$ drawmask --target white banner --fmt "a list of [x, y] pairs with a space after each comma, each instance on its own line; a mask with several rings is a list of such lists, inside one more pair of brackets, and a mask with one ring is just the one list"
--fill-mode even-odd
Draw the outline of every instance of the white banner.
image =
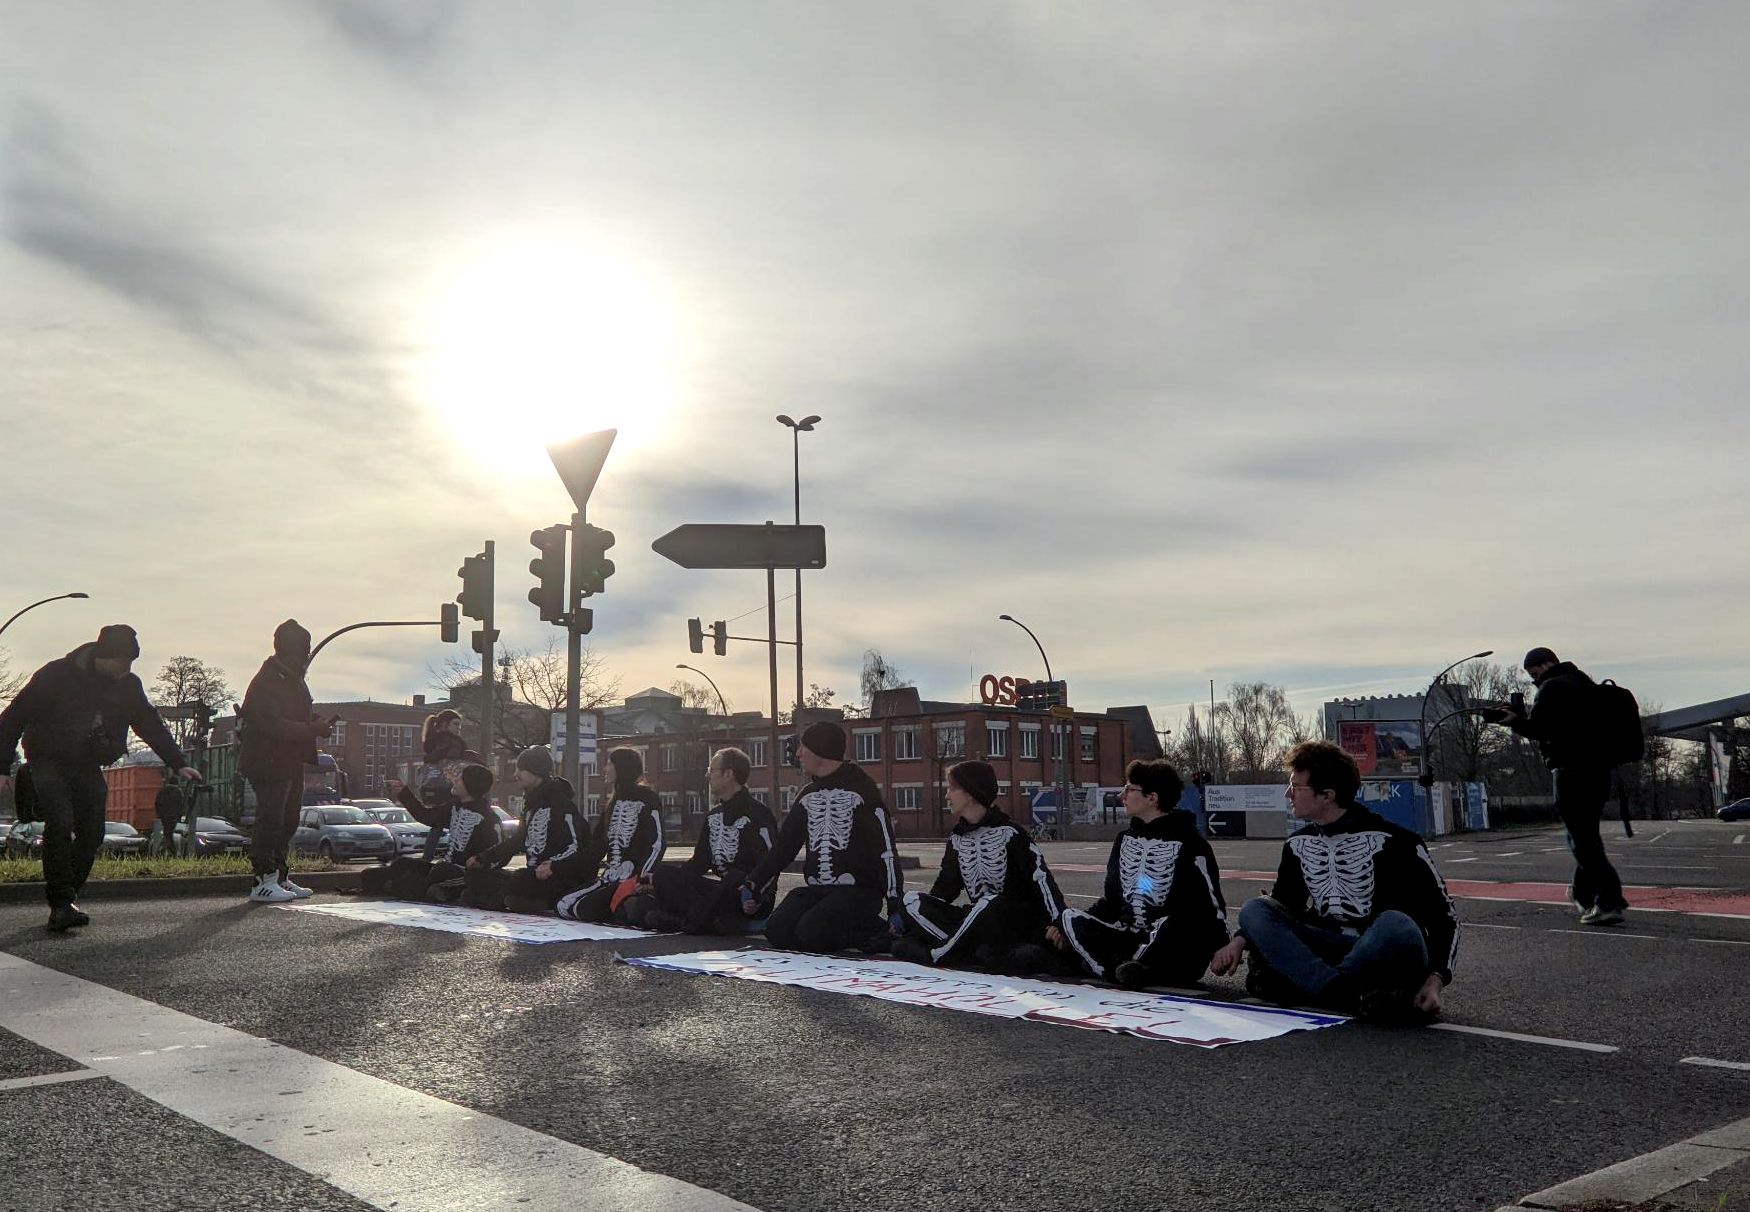
[[1343, 1017], [1174, 996], [935, 969], [904, 962], [749, 950], [626, 958], [629, 965], [798, 986], [901, 1003], [1126, 1034], [1142, 1038], [1210, 1048], [1271, 1038], [1290, 1032], [1328, 1027], [1347, 1021]]
[[460, 906], [421, 904], [393, 901], [306, 902], [279, 906], [284, 910], [313, 913], [385, 925], [406, 926], [532, 944], [560, 942], [646, 939], [659, 936], [646, 931]]
[[[596, 769], [598, 757], [599, 716], [593, 711], [580, 712], [579, 748], [580, 766], [592, 772]], [[567, 717], [565, 711], [557, 711], [550, 716], [550, 748], [556, 763], [563, 767], [567, 739], [566, 724]]]

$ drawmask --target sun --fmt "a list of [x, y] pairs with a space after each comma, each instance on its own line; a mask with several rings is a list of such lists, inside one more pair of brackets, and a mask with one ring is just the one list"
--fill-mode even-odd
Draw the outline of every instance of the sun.
[[551, 240], [498, 241], [472, 251], [439, 285], [417, 341], [416, 394], [440, 413], [479, 456], [504, 465], [546, 460], [540, 448], [553, 439], [608, 426], [621, 429], [620, 445], [636, 444], [659, 432], [674, 403], [677, 359], [676, 312], [672, 290], [658, 270], [624, 253]]

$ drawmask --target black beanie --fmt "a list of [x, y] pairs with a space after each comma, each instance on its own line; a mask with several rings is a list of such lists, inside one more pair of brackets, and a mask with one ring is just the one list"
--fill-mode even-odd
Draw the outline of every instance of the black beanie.
[[305, 657], [309, 656], [312, 640], [311, 634], [295, 620], [289, 619], [280, 624], [276, 629], [273, 636], [273, 645], [276, 653]]
[[104, 627], [100, 630], [93, 655], [99, 658], [133, 660], [138, 659], [141, 653], [135, 630], [129, 625], [115, 624]]
[[948, 777], [965, 792], [987, 808], [994, 803], [999, 793], [999, 784], [995, 769], [987, 762], [975, 760], [958, 762], [948, 772]]
[[819, 721], [807, 727], [802, 733], [800, 743], [820, 758], [833, 761], [843, 761], [846, 751], [846, 739], [843, 730], [835, 724], [825, 721]]
[[1540, 646], [1532, 649], [1525, 656], [1522, 667], [1529, 671], [1531, 667], [1539, 665], [1559, 663], [1557, 655], [1549, 648]]
[[493, 772], [485, 766], [478, 764], [469, 764], [463, 769], [461, 777], [464, 788], [471, 797], [476, 799], [483, 798], [488, 794], [494, 782]]
[[525, 749], [517, 758], [516, 767], [544, 779], [552, 776], [554, 767], [553, 757], [548, 748], [538, 746]]

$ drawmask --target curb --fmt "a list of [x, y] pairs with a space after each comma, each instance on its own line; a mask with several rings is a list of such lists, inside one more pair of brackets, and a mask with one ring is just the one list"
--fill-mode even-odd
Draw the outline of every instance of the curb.
[[1750, 1117], [1711, 1129], [1671, 1145], [1567, 1181], [1523, 1198], [1497, 1212], [1514, 1212], [1519, 1209], [1555, 1210], [1611, 1200], [1630, 1206], [1657, 1199], [1737, 1163], [1750, 1160]]
[[[244, 895], [252, 886], [255, 878], [250, 875], [220, 875], [90, 881], [80, 893], [80, 901], [231, 895]], [[357, 890], [359, 873], [355, 871], [295, 872], [294, 879], [317, 891]], [[0, 885], [0, 904], [46, 903], [44, 882], [22, 882]]]

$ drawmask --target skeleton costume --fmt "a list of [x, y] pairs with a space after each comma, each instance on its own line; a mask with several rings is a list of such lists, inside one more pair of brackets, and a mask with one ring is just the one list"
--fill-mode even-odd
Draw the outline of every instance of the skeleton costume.
[[[479, 908], [530, 911], [550, 906], [577, 886], [576, 861], [582, 849], [573, 789], [567, 780], [550, 776], [525, 793], [522, 818], [515, 833], [477, 855], [480, 865], [467, 870], [464, 901]], [[513, 872], [503, 871], [502, 866], [521, 850], [526, 866]], [[553, 863], [553, 873], [546, 881], [535, 878], [535, 869], [543, 862]]]
[[1226, 908], [1219, 886], [1219, 871], [1213, 851], [1198, 831], [1194, 815], [1174, 808], [1147, 822], [1132, 817], [1128, 829], [1116, 839], [1109, 857], [1103, 897], [1086, 910], [1067, 909], [1060, 925], [1073, 953], [1091, 975], [1112, 981], [1120, 963], [1141, 963], [1157, 984], [1188, 985], [1201, 978], [1215, 952], [1227, 941]]
[[1314, 1001], [1338, 1000], [1331, 982], [1344, 975], [1343, 997], [1371, 991], [1412, 992], [1433, 972], [1449, 984], [1457, 951], [1458, 923], [1454, 904], [1420, 836], [1359, 805], [1351, 805], [1333, 823], [1311, 825], [1285, 842], [1272, 895], [1251, 900], [1241, 910], [1239, 930], [1255, 952], [1250, 963], [1268, 970], [1260, 979], [1266, 989], [1281, 988], [1276, 976], [1290, 983], [1280, 1000], [1289, 1000], [1295, 993]]
[[656, 907], [683, 920], [688, 933], [746, 934], [748, 921], [771, 914], [776, 881], [756, 890], [757, 909], [751, 918], [742, 911], [738, 898], [739, 889], [772, 848], [777, 829], [772, 812], [742, 787], [707, 815], [692, 856], [683, 864], [662, 864], [652, 873]]
[[501, 840], [499, 822], [485, 797], [463, 802], [446, 796], [446, 803], [428, 805], [404, 786], [396, 799], [417, 820], [429, 827], [434, 838], [445, 832], [434, 861], [400, 856], [384, 868], [368, 869], [361, 874], [361, 883], [367, 892], [385, 891], [398, 899], [447, 902], [459, 897], [465, 884], [467, 860], [496, 846]]
[[633, 785], [624, 795], [616, 790], [613, 802], [603, 807], [588, 846], [575, 867], [576, 874], [590, 881], [559, 899], [554, 907], [559, 916], [573, 920], [593, 922], [608, 921], [613, 894], [622, 881], [649, 876], [657, 865], [665, 848], [660, 796], [647, 786]]
[[781, 949], [827, 952], [866, 946], [888, 937], [882, 914], [900, 913], [903, 887], [891, 823], [879, 789], [867, 773], [854, 762], [841, 762], [833, 772], [805, 784], [784, 822], [775, 845], [747, 879], [754, 889], [768, 888], [805, 847], [804, 887], [792, 890], [767, 920], [767, 940]]
[[[948, 840], [937, 879], [928, 893], [907, 892], [904, 897], [907, 933], [929, 947], [931, 963], [947, 963], [988, 947], [1005, 954], [1019, 946], [1043, 943], [1045, 926], [1058, 922], [1066, 906], [1040, 850], [998, 807], [989, 806], [977, 824], [958, 819]], [[954, 903], [964, 890], [969, 904], [963, 907]]]

